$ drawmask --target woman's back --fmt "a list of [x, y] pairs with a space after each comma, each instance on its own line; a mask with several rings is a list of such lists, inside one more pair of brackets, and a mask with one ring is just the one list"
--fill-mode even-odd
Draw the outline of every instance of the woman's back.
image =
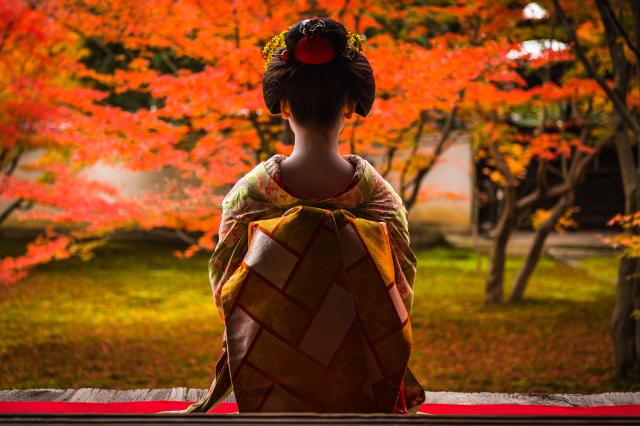
[[291, 155], [280, 164], [281, 185], [291, 193], [301, 198], [318, 200], [330, 198], [344, 191], [353, 180], [355, 172], [355, 165], [338, 156], [321, 156], [310, 154], [298, 156]]
[[[238, 406], [241, 411], [286, 412], [394, 412], [398, 393], [404, 379], [411, 346], [411, 327], [406, 310], [394, 280], [394, 267], [386, 226], [382, 223], [357, 218], [344, 210], [329, 210], [297, 205], [278, 218], [255, 221], [250, 224], [248, 250], [241, 265], [228, 280], [221, 291], [230, 373]], [[397, 408], [407, 410], [404, 404]]]

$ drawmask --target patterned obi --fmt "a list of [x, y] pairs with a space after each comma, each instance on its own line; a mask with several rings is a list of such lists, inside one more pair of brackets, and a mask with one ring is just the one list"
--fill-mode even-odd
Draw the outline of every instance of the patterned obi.
[[[218, 387], [232, 386], [240, 412], [406, 412], [407, 397], [417, 402], [425, 395], [405, 395], [405, 378], [416, 381], [407, 367], [413, 341], [409, 316], [394, 280], [394, 265], [386, 223], [358, 218], [346, 210], [328, 210], [307, 206], [296, 206], [278, 218], [254, 221], [249, 224], [248, 248], [243, 261], [220, 291], [225, 323], [225, 352], [218, 367]], [[219, 388], [214, 394], [224, 394]]]

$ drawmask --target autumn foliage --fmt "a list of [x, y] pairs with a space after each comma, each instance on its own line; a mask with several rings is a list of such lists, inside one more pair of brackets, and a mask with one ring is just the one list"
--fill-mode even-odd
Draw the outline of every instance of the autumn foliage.
[[[369, 159], [393, 182], [409, 208], [421, 199], [421, 184], [446, 147], [461, 133], [472, 134], [476, 159], [485, 162], [485, 171], [497, 185], [517, 185], [536, 161], [547, 161], [593, 150], [593, 141], [581, 140], [575, 131], [589, 102], [605, 109], [596, 85], [580, 72], [533, 85], [526, 76], [575, 59], [568, 50], [548, 48], [535, 55], [519, 52], [521, 42], [551, 30], [545, 17], [532, 24], [521, 12], [528, 2], [497, 1], [405, 3], [368, 0], [296, 2], [270, 1], [124, 0], [103, 1], [45, 0], [35, 3], [19, 0], [0, 0], [0, 164], [5, 215], [46, 223], [46, 232], [28, 246], [26, 255], [0, 261], [0, 280], [8, 284], [21, 278], [35, 264], [75, 255], [87, 256], [119, 228], [172, 231], [190, 245], [180, 256], [214, 248], [222, 195], [237, 178], [270, 155], [291, 150], [293, 135], [280, 117], [268, 115], [259, 90], [263, 69], [262, 47], [269, 38], [303, 17], [318, 15], [333, 17], [367, 38], [363, 49], [376, 74], [377, 96], [370, 118], [350, 120], [342, 134], [342, 152], [355, 152]], [[169, 177], [162, 185], [137, 198], [126, 196], [109, 185], [88, 179], [85, 170], [98, 163], [136, 171], [165, 171]], [[579, 111], [566, 122], [544, 112], [563, 102], [578, 105]], [[513, 121], [514, 114], [527, 117], [537, 131], [526, 133]], [[587, 39], [597, 37], [599, 29], [585, 24], [579, 33]], [[35, 178], [16, 178], [17, 166], [31, 172]], [[425, 145], [425, 137], [436, 142]]]

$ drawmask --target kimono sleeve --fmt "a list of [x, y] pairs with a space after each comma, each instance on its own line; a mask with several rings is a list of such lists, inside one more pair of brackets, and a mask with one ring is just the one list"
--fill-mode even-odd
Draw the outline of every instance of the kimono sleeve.
[[208, 265], [209, 279], [212, 288], [214, 303], [222, 320], [224, 317], [221, 301], [221, 292], [224, 285], [234, 272], [241, 264], [246, 253], [248, 241], [248, 222], [250, 218], [251, 206], [251, 198], [249, 194], [249, 184], [245, 176], [239, 180], [226, 195], [222, 202], [222, 212], [218, 235], [218, 241]]
[[413, 288], [415, 280], [417, 260], [415, 255], [410, 246], [410, 240], [408, 228], [407, 211], [402, 204], [397, 213], [393, 219], [386, 222], [389, 234], [395, 268], [395, 279], [398, 290], [408, 312], [412, 311], [411, 310], [413, 299]]
[[385, 207], [390, 214], [385, 221], [388, 230], [395, 268], [395, 278], [396, 284], [406, 309], [410, 313], [413, 301], [413, 289], [415, 281], [417, 261], [416, 257], [410, 246], [410, 236], [408, 226], [408, 212], [401, 197], [394, 189], [391, 184], [382, 177], [378, 172], [373, 169], [374, 180], [376, 189], [374, 198], [377, 200], [377, 204]]
[[221, 318], [224, 319], [221, 301], [221, 292], [224, 285], [242, 263], [248, 249], [248, 228], [251, 221], [269, 217], [274, 217], [281, 213], [280, 209], [276, 208], [262, 198], [259, 192], [253, 187], [249, 174], [239, 180], [224, 198], [222, 202], [222, 215], [218, 235], [218, 242], [209, 261], [209, 280], [212, 288], [215, 305]]
[[219, 239], [208, 265], [209, 279], [212, 289], [215, 305], [221, 318], [224, 318], [221, 303], [221, 290], [225, 283], [233, 273], [241, 264], [246, 253], [247, 248], [248, 228], [247, 224], [238, 220], [231, 214], [229, 210], [223, 208], [223, 211], [218, 234]]
[[401, 198], [393, 188], [391, 184], [382, 177], [370, 163], [367, 164], [368, 171], [364, 186], [367, 200], [361, 204], [357, 210], [364, 217], [368, 217], [374, 220], [384, 221], [388, 231], [395, 271], [395, 282], [406, 309], [410, 312], [413, 301], [413, 288], [415, 279], [417, 260], [413, 251], [410, 246], [410, 241], [408, 225], [408, 213]]

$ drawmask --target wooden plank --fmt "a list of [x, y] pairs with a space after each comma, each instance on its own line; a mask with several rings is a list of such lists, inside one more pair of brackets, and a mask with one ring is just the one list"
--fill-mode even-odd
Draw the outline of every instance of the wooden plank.
[[[614, 392], [589, 395], [575, 394], [495, 393], [426, 392], [426, 402], [433, 404], [463, 404], [467, 405], [486, 404], [517, 404], [567, 406], [600, 406], [623, 405], [640, 405], [640, 392]], [[88, 402], [116, 402], [162, 400], [181, 401], [197, 401], [206, 394], [207, 389], [199, 389], [181, 387], [168, 389], [148, 389], [118, 390], [87, 388], [71, 389], [35, 389], [13, 390], [0, 390], [0, 401], [65, 401]], [[230, 402], [235, 401], [232, 393], [226, 400]]]
[[150, 389], [116, 390], [88, 388], [80, 388], [78, 389], [35, 389], [13, 390], [0, 390], [0, 401], [57, 401], [80, 402], [115, 402], [138, 401], [164, 400], [183, 401], [196, 401], [206, 394], [206, 389], [179, 388], [167, 389]]
[[636, 405], [640, 404], [640, 392], [613, 392], [597, 394], [552, 394], [530, 393], [490, 393], [486, 392], [478, 393], [440, 392], [426, 392], [426, 402], [434, 404], [466, 404], [470, 405], [483, 404], [515, 404], [538, 405], [571, 406], [599, 406], [622, 405]]
[[24, 390], [0, 390], [0, 401], [18, 401], [22, 400], [31, 401], [53, 401], [65, 393], [65, 390], [59, 389], [28, 389]]

